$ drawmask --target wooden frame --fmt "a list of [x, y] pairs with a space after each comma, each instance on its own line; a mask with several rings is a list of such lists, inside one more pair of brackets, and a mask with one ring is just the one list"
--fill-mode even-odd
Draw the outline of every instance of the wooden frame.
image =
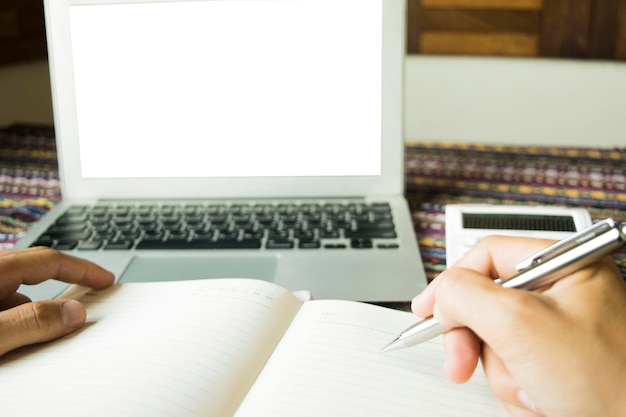
[[15, 63], [23, 61], [46, 59], [46, 46], [45, 29], [42, 0], [1, 0], [0, 5], [0, 65]]
[[626, 0], [408, 0], [407, 25], [407, 53], [510, 56], [618, 60], [626, 60]]

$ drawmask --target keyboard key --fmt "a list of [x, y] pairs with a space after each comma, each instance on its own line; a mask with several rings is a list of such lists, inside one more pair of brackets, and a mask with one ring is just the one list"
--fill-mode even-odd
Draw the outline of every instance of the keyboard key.
[[90, 236], [92, 232], [86, 231], [82, 232], [63, 232], [47, 233], [41, 238], [46, 238], [46, 236], [51, 239], [67, 241], [72, 240], [78, 241], [79, 240], [87, 240]]
[[399, 248], [399, 244], [395, 243], [380, 243], [376, 245], [377, 248], [382, 249], [397, 249]]
[[66, 224], [55, 224], [50, 227], [46, 233], [50, 235], [60, 234], [73, 233], [79, 233], [87, 230], [88, 226], [85, 224], [81, 224], [70, 223]]
[[42, 236], [31, 245], [31, 247], [42, 246], [50, 247], [54, 246], [54, 241], [51, 237], [47, 236]]
[[284, 239], [278, 240], [280, 239], [276, 239], [274, 240], [268, 240], [266, 247], [268, 249], [290, 249], [294, 248], [294, 243], [292, 240]]
[[171, 241], [149, 241], [143, 240], [138, 243], [136, 249], [170, 250], [197, 249], [257, 249], [261, 247], [261, 241], [257, 239], [239, 240], [209, 240], [195, 239], [197, 240]]
[[339, 231], [335, 230], [321, 230], [319, 233], [319, 237], [323, 239], [325, 238], [328, 239], [335, 239], [339, 238]]
[[101, 248], [103, 244], [103, 241], [98, 240], [94, 240], [94, 241], [83, 242], [79, 242], [78, 246], [77, 247], [78, 250], [97, 250]]
[[363, 230], [345, 230], [345, 238], [355, 238], [359, 239], [370, 238], [396, 238], [397, 234], [393, 231], [389, 231], [383, 230], [383, 231], [372, 229], [367, 229]]
[[217, 240], [212, 248], [219, 249], [257, 249], [261, 248], [262, 243], [260, 239], [244, 239], [240, 240], [227, 240], [223, 241]]
[[301, 249], [317, 249], [321, 247], [321, 244], [319, 240], [302, 240], [302, 238], [299, 242], [298, 247]]
[[347, 245], [342, 243], [327, 243], [329, 244], [325, 244], [324, 247], [326, 249], [346, 249], [347, 247]]
[[69, 242], [58, 242], [54, 245], [54, 249], [61, 251], [68, 251], [73, 249], [78, 245], [78, 241], [71, 241]]
[[134, 242], [130, 240], [121, 240], [117, 241], [111, 241], [106, 244], [104, 248], [104, 249], [109, 250], [126, 250], [132, 248]]
[[351, 242], [351, 247], [355, 249], [368, 249], [373, 247], [373, 244], [371, 239], [362, 238], [358, 238], [356, 239], [352, 239]]

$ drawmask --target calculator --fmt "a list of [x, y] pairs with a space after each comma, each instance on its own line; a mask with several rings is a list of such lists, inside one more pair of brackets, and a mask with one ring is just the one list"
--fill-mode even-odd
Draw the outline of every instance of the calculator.
[[560, 240], [591, 225], [592, 221], [587, 209], [556, 206], [505, 205], [490, 204], [450, 204], [445, 207], [446, 266], [451, 266], [481, 239], [489, 235], [503, 235], [533, 237]]

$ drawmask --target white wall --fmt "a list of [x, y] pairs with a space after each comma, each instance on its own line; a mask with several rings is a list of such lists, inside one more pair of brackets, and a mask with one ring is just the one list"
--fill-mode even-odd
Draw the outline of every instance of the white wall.
[[[571, 146], [626, 147], [626, 63], [555, 60], [411, 56], [406, 59], [405, 90], [405, 137], [414, 140], [490, 143]], [[47, 63], [43, 61], [18, 65], [0, 67], [0, 126], [20, 122], [53, 124]]]
[[47, 60], [16, 65], [0, 66], [0, 127], [20, 122], [51, 125], [53, 122], [49, 75]]
[[407, 58], [405, 80], [405, 135], [407, 139], [426, 140], [445, 140], [455, 142], [467, 142], [601, 147], [626, 146], [626, 63], [536, 59], [509, 59], [412, 56]]

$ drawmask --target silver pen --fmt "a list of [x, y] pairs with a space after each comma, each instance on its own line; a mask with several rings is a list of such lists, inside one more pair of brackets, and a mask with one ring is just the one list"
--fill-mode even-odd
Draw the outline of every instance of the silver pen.
[[[586, 266], [611, 253], [626, 244], [626, 223], [619, 223], [609, 218], [595, 224], [556, 243], [533, 255], [516, 266], [519, 274], [504, 280], [497, 279], [493, 281], [505, 287], [528, 290], [534, 290], [550, 284]], [[439, 323], [433, 316], [422, 320], [406, 329], [394, 340], [380, 351], [386, 352], [415, 345], [435, 337], [450, 330]]]

